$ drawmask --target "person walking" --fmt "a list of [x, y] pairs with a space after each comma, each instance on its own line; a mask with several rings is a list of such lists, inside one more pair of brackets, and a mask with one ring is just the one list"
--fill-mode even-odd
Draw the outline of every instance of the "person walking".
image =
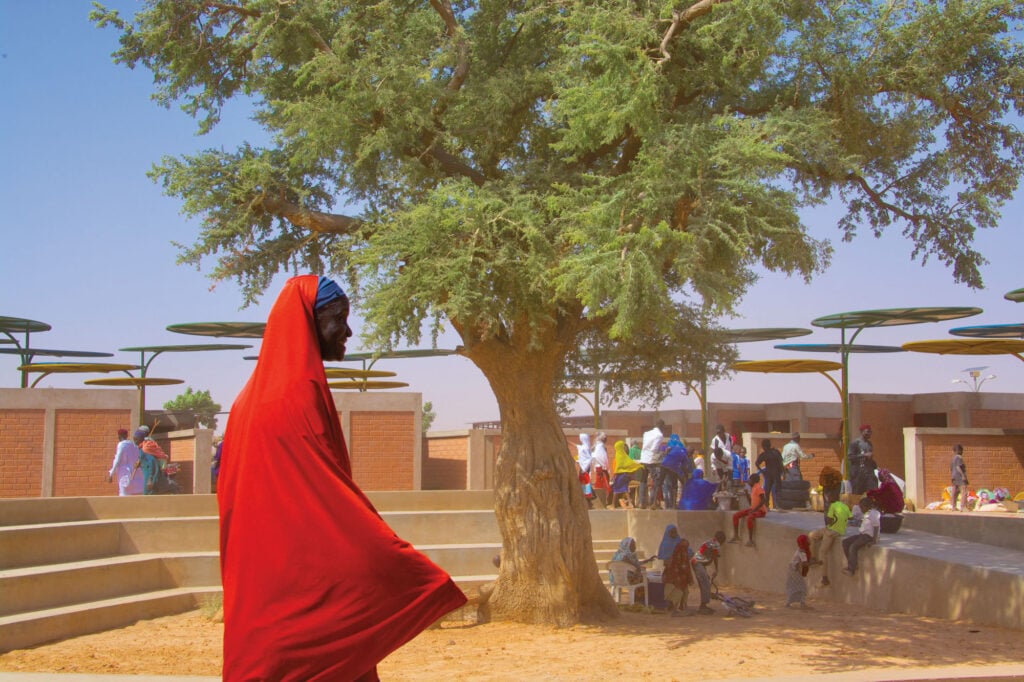
[[224, 680], [378, 680], [376, 664], [445, 614], [465, 604], [466, 598], [444, 570], [394, 533], [352, 478], [352, 467], [336, 407], [325, 376], [323, 361], [342, 361], [351, 331], [348, 325], [349, 301], [338, 285], [328, 278], [308, 275], [289, 278], [271, 309], [255, 369], [234, 403], [226, 430], [218, 489], [224, 620], [222, 676]]
[[[951, 507], [953, 511], [965, 511], [967, 503], [967, 490], [968, 482], [965, 463], [963, 457], [963, 448], [961, 444], [957, 444], [953, 446], [953, 454], [950, 465], [952, 489], [951, 500]], [[958, 502], [960, 498], [960, 509], [957, 508]]]
[[118, 429], [118, 441], [112, 465], [108, 473], [108, 482], [113, 482], [116, 474], [118, 484], [119, 496], [139, 495], [144, 493], [144, 475], [139, 473], [140, 453], [136, 444], [129, 439], [127, 429]]

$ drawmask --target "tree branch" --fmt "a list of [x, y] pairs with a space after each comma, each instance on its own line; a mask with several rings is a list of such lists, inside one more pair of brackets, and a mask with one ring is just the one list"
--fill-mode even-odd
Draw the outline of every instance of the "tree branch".
[[450, 92], [457, 92], [462, 86], [468, 74], [469, 68], [469, 50], [468, 43], [462, 33], [454, 15], [450, 2], [446, 0], [430, 0], [430, 4], [441, 17], [446, 27], [446, 32], [455, 42], [458, 57], [456, 67], [451, 78], [446, 87]]
[[861, 187], [871, 200], [876, 205], [894, 213], [900, 217], [916, 225], [921, 219], [920, 215], [908, 212], [896, 205], [886, 201], [883, 197], [882, 194], [869, 185], [865, 178], [859, 174], [852, 173], [847, 175], [847, 179], [852, 181]]
[[362, 224], [362, 220], [349, 216], [327, 213], [306, 209], [280, 196], [272, 197], [264, 194], [255, 199], [251, 204], [252, 208], [286, 220], [295, 226], [307, 229], [320, 234], [351, 234]]
[[695, 20], [711, 12], [715, 5], [731, 2], [731, 0], [699, 0], [685, 10], [673, 10], [671, 23], [663, 37], [659, 48], [662, 56], [655, 62], [661, 64], [671, 59], [671, 55], [668, 51], [668, 44], [683, 28], [687, 27]]

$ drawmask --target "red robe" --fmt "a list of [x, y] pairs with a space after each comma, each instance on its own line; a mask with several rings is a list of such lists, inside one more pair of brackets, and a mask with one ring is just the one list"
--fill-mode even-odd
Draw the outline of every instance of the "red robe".
[[221, 563], [224, 598], [224, 680], [354, 680], [364, 675], [373, 680], [377, 663], [443, 615], [465, 603], [465, 596], [442, 569], [393, 533], [354, 482], [343, 434], [325, 376], [312, 312], [319, 280], [315, 275], [290, 278], [271, 310], [257, 366], [233, 406], [225, 435], [218, 490]]

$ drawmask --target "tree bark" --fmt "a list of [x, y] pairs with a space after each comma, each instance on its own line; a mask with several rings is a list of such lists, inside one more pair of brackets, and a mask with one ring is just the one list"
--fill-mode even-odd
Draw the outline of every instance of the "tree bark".
[[604, 619], [617, 615], [617, 609], [601, 579], [594, 557], [588, 508], [577, 477], [574, 456], [569, 452], [556, 410], [554, 398], [555, 373], [561, 370], [561, 345], [552, 338], [527, 349], [516, 349], [510, 339], [476, 345], [467, 353], [488, 378], [499, 405], [503, 434], [495, 471], [495, 494], [496, 514], [503, 542], [498, 579], [483, 614], [494, 619], [568, 626], [585, 620]]

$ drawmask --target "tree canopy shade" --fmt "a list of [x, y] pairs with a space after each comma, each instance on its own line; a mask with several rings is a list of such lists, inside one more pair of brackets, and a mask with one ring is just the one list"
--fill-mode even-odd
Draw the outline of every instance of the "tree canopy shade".
[[585, 507], [555, 411], [555, 386], [565, 373], [564, 360], [587, 334], [610, 340], [664, 334], [696, 320], [726, 315], [763, 268], [810, 277], [828, 264], [831, 246], [807, 235], [799, 210], [833, 199], [846, 205], [840, 235], [901, 229], [922, 261], [933, 256], [949, 266], [955, 279], [979, 287], [982, 257], [971, 245], [975, 229], [993, 226], [1022, 174], [1024, 139], [1007, 117], [1024, 113], [1024, 54], [1013, 30], [1024, 12], [1018, 1], [698, 0], [680, 5], [639, 1], [345, 3], [334, 0], [149, 0], [132, 19], [98, 7], [92, 18], [121, 32], [116, 61], [152, 70], [158, 103], [180, 103], [204, 131], [217, 123], [227, 100], [245, 96], [274, 142], [162, 160], [152, 174], [202, 224], [196, 242], [181, 249], [181, 261], [198, 266], [213, 258], [213, 279], [237, 279], [250, 301], [282, 270], [330, 271], [347, 277], [352, 298], [365, 315], [367, 347], [391, 348], [449, 325], [462, 337], [463, 354], [484, 372], [499, 404], [504, 434], [496, 468], [496, 501], [504, 544], [499, 578], [489, 604], [495, 616], [564, 624], [613, 609], [595, 568]]

